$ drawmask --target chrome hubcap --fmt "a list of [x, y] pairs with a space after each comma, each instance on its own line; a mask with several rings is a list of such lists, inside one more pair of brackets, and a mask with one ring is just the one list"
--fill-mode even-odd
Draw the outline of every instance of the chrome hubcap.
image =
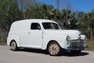
[[56, 44], [51, 44], [49, 48], [49, 50], [50, 54], [55, 55], [59, 53], [59, 49], [60, 50], [58, 45]]
[[16, 44], [17, 43], [13, 42], [11, 44], [11, 49], [14, 50], [16, 49]]

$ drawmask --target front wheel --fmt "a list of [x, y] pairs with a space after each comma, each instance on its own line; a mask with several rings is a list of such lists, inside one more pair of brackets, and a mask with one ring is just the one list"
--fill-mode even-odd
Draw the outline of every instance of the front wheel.
[[18, 48], [16, 42], [17, 41], [12, 41], [10, 45], [10, 49], [13, 51], [16, 51]]
[[61, 51], [61, 48], [57, 42], [51, 42], [48, 46], [48, 51], [50, 55], [55, 56], [60, 55]]

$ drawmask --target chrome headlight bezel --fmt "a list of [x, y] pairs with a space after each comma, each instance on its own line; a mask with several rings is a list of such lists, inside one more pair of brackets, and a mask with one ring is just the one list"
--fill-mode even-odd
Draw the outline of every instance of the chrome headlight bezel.
[[67, 35], [66, 39], [69, 43], [70, 40], [70, 37], [68, 36]]
[[66, 37], [67, 43], [67, 45], [70, 45], [70, 37], [68, 36]]

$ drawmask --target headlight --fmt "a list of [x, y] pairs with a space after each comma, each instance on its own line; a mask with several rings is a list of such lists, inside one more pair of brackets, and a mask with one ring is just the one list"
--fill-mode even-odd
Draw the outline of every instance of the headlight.
[[70, 45], [70, 37], [68, 36], [66, 37], [67, 43], [68, 48]]
[[70, 40], [70, 37], [68, 36], [67, 35], [66, 39], [69, 43]]

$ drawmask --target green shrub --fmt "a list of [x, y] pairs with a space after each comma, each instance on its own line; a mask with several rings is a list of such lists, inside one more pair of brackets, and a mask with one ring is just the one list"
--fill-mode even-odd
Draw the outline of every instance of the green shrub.
[[0, 45], [6, 45], [7, 39], [7, 37], [5, 36], [0, 36]]

